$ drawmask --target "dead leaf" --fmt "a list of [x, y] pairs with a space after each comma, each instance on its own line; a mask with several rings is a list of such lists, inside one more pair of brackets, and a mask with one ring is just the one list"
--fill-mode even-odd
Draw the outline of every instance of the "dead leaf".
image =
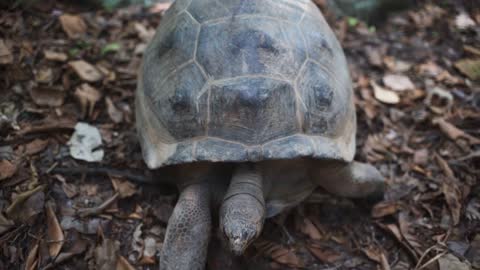
[[91, 117], [92, 116], [96, 103], [100, 100], [102, 96], [100, 92], [88, 84], [84, 83], [76, 89], [74, 94], [80, 104], [83, 118], [87, 116]]
[[43, 67], [45, 68], [41, 68], [35, 72], [35, 81], [39, 83], [48, 84], [52, 82], [53, 80], [53, 71], [51, 68]]
[[120, 246], [120, 242], [115, 240], [107, 239], [103, 239], [102, 244], [96, 247], [94, 252], [95, 262], [95, 269], [102, 270], [109, 270], [116, 269], [118, 257], [118, 253]]
[[480, 59], [464, 59], [456, 62], [455, 63], [455, 67], [462, 73], [472, 80], [480, 80]]
[[26, 222], [33, 216], [37, 214], [41, 213], [44, 207], [44, 198], [45, 196], [43, 192], [45, 185], [42, 185], [30, 190], [17, 195], [13, 200], [10, 206], [6, 209], [5, 213], [7, 216], [9, 218], [16, 221]]
[[105, 101], [107, 108], [108, 115], [109, 115], [111, 120], [115, 123], [121, 123], [123, 120], [123, 112], [116, 108], [112, 101], [108, 96], [107, 98], [106, 96]]
[[438, 262], [439, 268], [439, 270], [471, 270], [471, 269], [470, 265], [460, 261], [457, 257], [451, 254], [447, 254], [444, 256], [439, 258]]
[[258, 251], [266, 257], [270, 258], [274, 261], [278, 263], [286, 265], [290, 267], [303, 268], [305, 264], [295, 253], [294, 250], [289, 249], [285, 247], [274, 242], [261, 239], [263, 240], [257, 240], [254, 244]]
[[376, 204], [372, 209], [372, 214], [371, 214], [373, 218], [379, 218], [395, 214], [400, 208], [399, 204], [397, 202], [391, 201], [389, 202], [381, 202]]
[[454, 183], [451, 181], [444, 181], [442, 184], [442, 191], [451, 213], [453, 221], [453, 225], [458, 225], [460, 221], [461, 214], [461, 210], [462, 206], [460, 201], [461, 195], [460, 189], [459, 189], [458, 185]]
[[17, 171], [17, 166], [13, 163], [9, 161], [4, 159], [5, 160], [0, 160], [0, 180], [3, 180], [12, 177]]
[[46, 59], [52, 61], [65, 62], [67, 59], [68, 61], [68, 57], [65, 53], [52, 51], [50, 50], [44, 50], [43, 52]]
[[429, 153], [428, 149], [419, 149], [414, 152], [414, 155], [413, 162], [418, 165], [427, 165], [429, 160]]
[[87, 241], [81, 239], [77, 239], [74, 244], [68, 251], [60, 253], [55, 259], [54, 261], [45, 266], [42, 270], [54, 269], [58, 269], [54, 267], [68, 260], [73, 257], [82, 253], [87, 249]]
[[374, 261], [381, 265], [381, 269], [384, 270], [390, 270], [390, 265], [384, 251], [380, 248], [371, 246], [367, 247], [362, 249], [362, 250], [367, 257], [373, 261]]
[[0, 39], [0, 64], [4, 65], [13, 63], [14, 58], [10, 50], [3, 39]]
[[75, 130], [67, 144], [69, 146], [70, 154], [73, 158], [90, 162], [98, 162], [102, 160], [104, 156], [104, 150], [100, 147], [102, 147], [102, 140], [101, 135], [98, 129], [94, 126], [79, 121], [75, 127]]
[[316, 227], [311, 221], [311, 220], [306, 217], [305, 216], [302, 223], [301, 232], [309, 236], [310, 239], [317, 240], [322, 240], [324, 239], [322, 235]]
[[342, 255], [336, 251], [330, 248], [322, 247], [322, 246], [318, 244], [312, 243], [307, 246], [308, 249], [316, 258], [325, 263], [330, 263], [332, 264], [336, 262], [343, 257], [342, 256]]
[[37, 242], [29, 252], [26, 261], [25, 266], [25, 270], [35, 270], [37, 266], [38, 262], [38, 257], [37, 259], [38, 253], [39, 245]]
[[129, 263], [127, 259], [126, 260], [123, 256], [119, 256], [117, 261], [116, 268], [114, 269], [119, 270], [135, 270], [135, 268]]
[[448, 111], [452, 108], [454, 100], [453, 95], [449, 92], [439, 87], [433, 87], [435, 88], [429, 90], [427, 96], [425, 100], [425, 104], [427, 105], [429, 109], [438, 114], [442, 114]]
[[437, 118], [432, 121], [434, 125], [438, 125], [442, 132], [446, 135], [452, 140], [456, 140], [460, 138], [463, 138], [467, 140], [472, 144], [480, 144], [480, 139], [477, 138], [470, 135], [459, 129], [452, 124], [447, 122], [444, 118]]
[[405, 61], [399, 60], [392, 57], [385, 57], [383, 60], [384, 64], [386, 65], [388, 69], [394, 72], [399, 73], [406, 72], [411, 69], [412, 65], [412, 64]]
[[75, 61], [70, 61], [68, 64], [76, 73], [82, 80], [89, 82], [95, 82], [99, 81], [103, 78], [103, 74], [94, 66], [87, 62], [83, 60], [77, 60]]
[[34, 87], [29, 90], [29, 93], [34, 103], [40, 106], [58, 107], [63, 105], [66, 96], [66, 92], [61, 89], [56, 88], [52, 87], [47, 87], [44, 86], [40, 87]]
[[474, 20], [465, 12], [461, 12], [455, 19], [455, 23], [458, 29], [459, 28], [460, 30], [464, 30], [475, 26], [476, 24]]
[[414, 90], [415, 87], [411, 80], [407, 76], [401, 75], [390, 74], [383, 77], [383, 82], [385, 86], [393, 90], [398, 91]]
[[152, 39], [155, 34], [155, 30], [153, 29], [147, 29], [143, 24], [136, 22], [135, 21], [134, 26], [135, 30], [137, 31], [138, 35], [143, 41], [147, 43], [152, 40]]
[[54, 211], [51, 205], [47, 204], [46, 210], [47, 218], [47, 235], [49, 243], [49, 251], [50, 257], [55, 258], [60, 252], [62, 248], [65, 238], [61, 227], [58, 221]]
[[24, 154], [25, 155], [30, 156], [35, 155], [41, 152], [46, 148], [49, 143], [49, 140], [46, 140], [36, 139], [25, 145]]
[[407, 213], [403, 212], [400, 212], [398, 216], [398, 220], [400, 232], [403, 237], [411, 248], [415, 251], [417, 255], [423, 253], [421, 252], [422, 248], [420, 242], [415, 235], [412, 234], [411, 231], [412, 230], [410, 221], [408, 219]]
[[78, 38], [82, 36], [86, 33], [87, 27], [87, 26], [83, 19], [79, 16], [78, 15], [64, 14], [59, 17], [60, 22], [64, 31], [68, 36], [69, 38], [73, 39]]
[[374, 48], [370, 46], [365, 47], [365, 51], [367, 58], [369, 62], [372, 66], [381, 67], [382, 67], [382, 57], [379, 49], [378, 48]]
[[128, 181], [122, 180], [117, 178], [111, 177], [112, 184], [114, 188], [115, 191], [119, 193], [119, 197], [123, 199], [123, 198], [127, 198], [132, 196], [137, 192], [136, 185]]
[[374, 95], [376, 99], [384, 103], [389, 104], [397, 104], [400, 102], [400, 98], [398, 94], [395, 92], [386, 89], [380, 86], [373, 81], [371, 81], [371, 85], [374, 91]]

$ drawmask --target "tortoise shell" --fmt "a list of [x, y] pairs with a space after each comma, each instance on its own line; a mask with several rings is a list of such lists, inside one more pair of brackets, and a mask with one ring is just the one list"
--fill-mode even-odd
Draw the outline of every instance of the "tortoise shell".
[[177, 0], [166, 13], [154, 37], [145, 52], [139, 78], [136, 100], [137, 125], [145, 161], [150, 168], [201, 161], [224, 162], [239, 162], [308, 157], [322, 159], [333, 159], [349, 162], [353, 159], [355, 148], [356, 119], [351, 82], [345, 57], [338, 41], [317, 7], [309, 0]]

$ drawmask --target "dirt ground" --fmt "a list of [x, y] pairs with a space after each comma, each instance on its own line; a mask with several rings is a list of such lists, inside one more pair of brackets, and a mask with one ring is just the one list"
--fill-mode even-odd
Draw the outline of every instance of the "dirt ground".
[[[0, 269], [158, 269], [158, 256], [167, 223], [177, 196], [174, 188], [163, 185], [145, 185], [137, 183], [152, 176], [143, 163], [134, 127], [134, 91], [136, 87], [136, 74], [146, 45], [153, 35], [166, 5], [158, 5], [151, 9], [132, 7], [111, 12], [99, 11], [47, 1], [43, 5], [26, 9], [18, 8], [0, 10]], [[356, 160], [369, 162], [378, 168], [387, 179], [389, 188], [381, 202], [342, 199], [318, 190], [304, 204], [267, 222], [264, 232], [232, 269], [430, 269], [449, 270], [480, 269], [480, 4], [475, 1], [420, 1], [412, 9], [393, 16], [373, 27], [353, 18], [335, 18], [325, 10], [329, 20], [344, 48], [350, 65], [356, 100], [358, 123]], [[222, 269], [222, 262], [228, 259], [217, 239], [211, 246], [208, 269]]]

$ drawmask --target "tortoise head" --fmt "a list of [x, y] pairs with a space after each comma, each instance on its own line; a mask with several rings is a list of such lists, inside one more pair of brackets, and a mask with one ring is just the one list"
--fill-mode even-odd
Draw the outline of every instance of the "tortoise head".
[[[228, 241], [230, 249], [236, 256], [242, 255], [250, 244], [260, 235], [263, 226], [264, 214], [263, 206], [259, 207], [256, 205], [251, 205], [252, 201], [246, 201], [238, 197], [249, 196], [245, 194], [235, 195], [235, 200], [226, 202], [222, 207], [221, 214], [220, 226], [224, 234]], [[240, 204], [230, 204], [237, 202]]]

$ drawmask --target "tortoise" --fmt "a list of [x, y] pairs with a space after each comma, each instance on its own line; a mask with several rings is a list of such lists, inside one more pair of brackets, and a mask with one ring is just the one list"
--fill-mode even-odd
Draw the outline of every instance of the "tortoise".
[[179, 187], [180, 195], [168, 223], [160, 259], [160, 269], [204, 269], [214, 213], [218, 213], [218, 223], [233, 254], [240, 255], [260, 235], [265, 220], [303, 201], [319, 186], [334, 194], [351, 198], [358, 198], [383, 195], [384, 179], [377, 169], [370, 165], [354, 161], [356, 128], [356, 115], [351, 81], [345, 56], [337, 39], [318, 8], [309, 0], [177, 0], [166, 12], [154, 37], [144, 53], [136, 94], [136, 115], [137, 127], [144, 160], [149, 168], [157, 170]]

